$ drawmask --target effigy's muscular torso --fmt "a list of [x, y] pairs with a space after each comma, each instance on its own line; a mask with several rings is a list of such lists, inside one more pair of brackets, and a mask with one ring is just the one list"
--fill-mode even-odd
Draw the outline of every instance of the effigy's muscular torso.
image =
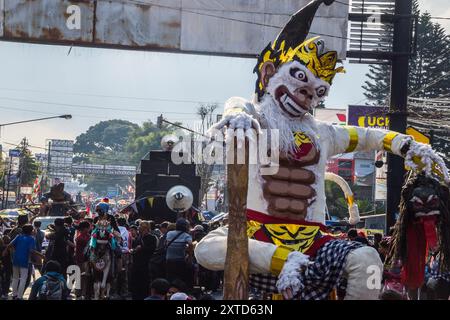
[[320, 156], [319, 151], [308, 136], [300, 132], [294, 133], [297, 152], [289, 157], [284, 154], [280, 154], [279, 170], [277, 174], [268, 176], [263, 176], [264, 181], [263, 194], [268, 204], [268, 213], [273, 216], [302, 220], [306, 218], [308, 208], [314, 201], [316, 193], [312, 185], [316, 182], [315, 174], [310, 170], [306, 169], [305, 167], [314, 165], [318, 163]]

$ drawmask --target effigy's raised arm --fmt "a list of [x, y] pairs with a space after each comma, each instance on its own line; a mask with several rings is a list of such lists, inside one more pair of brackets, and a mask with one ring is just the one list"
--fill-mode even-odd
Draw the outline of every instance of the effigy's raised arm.
[[424, 171], [428, 175], [434, 174], [442, 177], [448, 184], [450, 181], [448, 170], [442, 158], [428, 145], [415, 141], [411, 136], [392, 131], [373, 128], [367, 128], [352, 126], [329, 126], [329, 130], [330, 138], [333, 142], [328, 157], [342, 153], [347, 153], [355, 151], [369, 151], [373, 150], [382, 151], [386, 151], [405, 158], [405, 165], [413, 170]]

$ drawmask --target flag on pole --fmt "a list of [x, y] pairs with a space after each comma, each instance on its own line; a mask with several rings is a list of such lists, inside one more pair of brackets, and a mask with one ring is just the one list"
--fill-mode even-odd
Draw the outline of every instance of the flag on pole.
[[143, 198], [142, 199], [138, 201], [138, 203], [141, 208], [141, 209], [145, 210], [147, 201], [147, 199]]
[[32, 196], [34, 198], [38, 196], [40, 191], [40, 187], [41, 179], [40, 177], [36, 177], [35, 181], [34, 182]]

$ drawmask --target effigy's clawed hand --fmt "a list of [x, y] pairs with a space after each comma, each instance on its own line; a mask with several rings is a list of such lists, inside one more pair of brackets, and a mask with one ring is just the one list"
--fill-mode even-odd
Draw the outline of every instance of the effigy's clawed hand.
[[227, 115], [226, 115], [222, 120], [215, 124], [208, 130], [207, 135], [213, 140], [219, 131], [220, 133], [222, 129], [226, 129], [226, 140], [229, 141], [235, 137], [236, 137], [238, 146], [237, 144], [238, 149], [242, 148], [245, 142], [245, 138], [251, 139], [251, 140], [255, 138], [255, 134], [261, 133], [261, 128], [259, 122], [251, 115], [247, 113], [243, 112], [239, 112]]
[[444, 161], [441, 156], [438, 155], [437, 152], [432, 149], [430, 145], [425, 144], [414, 141], [411, 141], [407, 152], [405, 156], [405, 164], [414, 170], [420, 171], [424, 171], [427, 176], [431, 176], [432, 174], [436, 174], [442, 177], [448, 185], [450, 182], [450, 178], [448, 170]]
[[297, 251], [294, 251], [289, 254], [287, 259], [280, 274], [276, 285], [279, 291], [285, 299], [290, 300], [294, 298], [302, 289], [303, 285], [301, 277], [301, 268], [306, 266], [310, 263], [309, 256]]
[[281, 291], [282, 294], [284, 299], [287, 300], [292, 300], [294, 297], [293, 291], [290, 287], [285, 290]]
[[226, 127], [229, 129], [242, 129], [247, 130], [252, 128], [260, 132], [261, 128], [257, 120], [251, 115], [245, 112], [239, 112], [224, 116], [222, 120], [212, 126], [210, 130], [220, 130]]

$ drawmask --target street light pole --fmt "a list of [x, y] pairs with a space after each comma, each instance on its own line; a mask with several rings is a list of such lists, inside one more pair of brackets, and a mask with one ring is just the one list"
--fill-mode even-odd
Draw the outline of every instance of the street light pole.
[[20, 121], [8, 123], [0, 124], [0, 137], [1, 135], [1, 128], [5, 126], [27, 123], [31, 122], [42, 121], [47, 120], [60, 118], [68, 120], [72, 118], [72, 115], [68, 114], [64, 115], [56, 116], [42, 118], [27, 120]]
[[[2, 194], [1, 210], [2, 209], [4, 209], [5, 195], [5, 191], [7, 183], [6, 178], [7, 180], [7, 166], [6, 159], [7, 159], [5, 156], [5, 164], [1, 163], [3, 167], [2, 169], [3, 171], [3, 176], [2, 174], [3, 179]], [[1, 152], [0, 155], [1, 157]]]
[[19, 174], [17, 183], [16, 194], [16, 202], [22, 201], [21, 200], [21, 189], [23, 182], [24, 173], [25, 169], [25, 154], [28, 147], [28, 143], [26, 138], [23, 138], [21, 145], [20, 161], [19, 166]]
[[[12, 168], [12, 160], [10, 156], [9, 158], [9, 167], [8, 174], [6, 178], [7, 180], [4, 181], [6, 186], [6, 200], [4, 196], [3, 195], [2, 208], [3, 209], [8, 208], [9, 194], [10, 183], [10, 179]], [[3, 193], [4, 195], [4, 192]]]
[[[0, 138], [1, 136], [1, 131], [2, 127], [7, 126], [26, 123], [41, 121], [53, 119], [59, 119], [57, 118], [65, 119], [67, 120], [72, 119], [72, 115], [68, 114], [64, 114], [66, 115], [63, 115], [48, 117], [19, 121], [13, 122], [0, 124]], [[11, 170], [11, 156], [9, 159], [9, 172], [7, 178], [6, 176], [5, 184], [7, 181], [6, 204], [6, 208], [8, 205], [9, 189]], [[3, 191], [2, 208], [4, 208], [4, 197], [4, 189]], [[22, 143], [24, 147], [26, 144], [26, 139], [24, 139]]]
[[157, 123], [157, 127], [161, 129], [162, 128], [162, 124], [163, 122], [174, 126], [188, 131], [192, 133], [197, 134], [202, 136], [207, 137], [207, 136], [201, 133], [197, 132], [193, 130], [180, 125], [169, 121], [163, 118], [163, 115], [162, 115], [158, 117]]

